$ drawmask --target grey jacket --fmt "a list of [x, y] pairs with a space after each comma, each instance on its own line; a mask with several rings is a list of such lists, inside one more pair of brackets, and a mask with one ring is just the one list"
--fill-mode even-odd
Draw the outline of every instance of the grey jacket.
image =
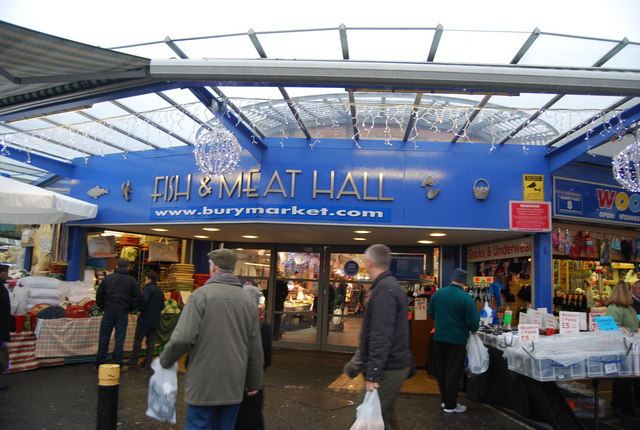
[[410, 367], [412, 363], [412, 357], [409, 345], [409, 333], [408, 308], [406, 294], [389, 271], [380, 274], [372, 283], [369, 301], [365, 308], [364, 318], [360, 336], [360, 355], [365, 373], [365, 380], [378, 383], [382, 378], [385, 369], [396, 370]]
[[237, 278], [230, 274], [217, 274], [190, 296], [181, 314], [178, 322], [160, 357], [160, 364], [167, 369], [184, 354], [189, 353], [187, 372], [185, 376], [185, 401], [188, 405], [207, 406], [241, 404], [246, 386], [249, 391], [261, 389], [263, 384], [263, 353], [256, 305], [240, 284]]

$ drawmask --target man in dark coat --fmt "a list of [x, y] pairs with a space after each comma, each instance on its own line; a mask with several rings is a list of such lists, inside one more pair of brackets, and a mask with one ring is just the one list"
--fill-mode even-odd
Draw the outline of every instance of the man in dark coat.
[[359, 347], [365, 378], [365, 391], [378, 390], [381, 406], [381, 410], [386, 430], [399, 427], [394, 416], [394, 403], [404, 382], [409, 375], [412, 363], [412, 357], [409, 345], [409, 333], [408, 310], [405, 292], [390, 271], [391, 253], [387, 246], [380, 244], [369, 246], [365, 252], [365, 266], [373, 283], [370, 288], [370, 295], [365, 308]]
[[115, 327], [115, 343], [113, 355], [113, 363], [123, 366], [123, 351], [128, 323], [128, 314], [138, 306], [139, 288], [137, 281], [129, 273], [129, 260], [121, 258], [117, 260], [116, 267], [113, 273], [105, 277], [98, 287], [96, 294], [96, 305], [105, 311], [100, 326], [98, 350], [96, 360], [96, 368], [106, 362], [111, 333]]
[[[8, 277], [8, 271], [9, 267], [5, 265], [0, 265], [0, 373], [5, 371], [9, 361], [9, 356], [8, 343], [10, 340], [10, 330], [11, 308], [9, 292], [5, 286], [5, 282]], [[0, 389], [6, 389], [8, 386], [4, 384], [0, 384]]]
[[156, 283], [158, 279], [158, 273], [151, 271], [145, 275], [145, 285], [138, 309], [140, 313], [137, 322], [132, 354], [127, 366], [131, 369], [135, 369], [137, 365], [143, 338], [146, 338], [146, 352], [144, 364], [140, 367], [149, 368], [154, 355], [156, 331], [160, 323], [161, 313], [164, 307], [164, 295]]

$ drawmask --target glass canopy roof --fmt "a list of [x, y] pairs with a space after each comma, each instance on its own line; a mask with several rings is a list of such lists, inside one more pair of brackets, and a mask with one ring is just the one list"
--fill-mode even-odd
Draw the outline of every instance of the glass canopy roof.
[[[222, 103], [227, 115], [244, 124], [257, 139], [270, 138], [264, 144], [286, 146], [288, 138], [304, 138], [312, 148], [330, 139], [343, 139], [345, 145], [366, 149], [368, 140], [376, 140], [401, 148], [407, 142], [422, 149], [434, 140], [447, 142], [561, 146], [596, 125], [605, 124], [623, 111], [640, 103], [639, 97], [528, 93], [478, 93], [461, 88], [448, 92], [401, 92], [364, 89], [299, 86], [276, 87], [256, 82], [251, 85], [221, 85], [206, 88]], [[640, 72], [640, 43], [626, 40], [608, 40], [546, 33], [536, 29], [532, 33], [452, 30], [437, 28], [341, 28], [335, 28], [221, 35], [188, 39], [165, 40], [130, 46], [114, 47], [115, 51], [152, 59], [184, 58], [195, 59], [231, 59], [342, 60], [408, 63], [468, 64], [494, 66], [516, 65], [555, 68], [594, 69]], [[200, 129], [210, 127], [219, 120], [188, 88], [175, 88], [146, 94], [88, 103], [78, 108], [31, 117], [27, 116], [0, 122], [0, 173], [29, 182], [40, 183], [51, 178], [47, 171], [29, 165], [29, 153], [61, 161], [118, 153], [193, 145]], [[16, 150], [25, 151], [23, 163], [2, 156]], [[603, 145], [592, 152], [611, 156], [611, 146]], [[630, 127], [620, 131], [616, 149], [625, 136]]]

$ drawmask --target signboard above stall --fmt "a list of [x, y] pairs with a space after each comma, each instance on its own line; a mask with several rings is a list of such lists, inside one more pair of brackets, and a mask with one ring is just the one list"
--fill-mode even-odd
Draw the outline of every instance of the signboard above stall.
[[531, 236], [524, 238], [469, 247], [467, 249], [467, 262], [473, 262], [486, 261], [498, 259], [504, 259], [518, 257], [530, 257], [533, 252], [533, 244]]
[[626, 191], [620, 187], [559, 177], [553, 177], [554, 197], [554, 217], [579, 220], [583, 221], [588, 220], [609, 224], [619, 224], [636, 226], [640, 225], [640, 194]]

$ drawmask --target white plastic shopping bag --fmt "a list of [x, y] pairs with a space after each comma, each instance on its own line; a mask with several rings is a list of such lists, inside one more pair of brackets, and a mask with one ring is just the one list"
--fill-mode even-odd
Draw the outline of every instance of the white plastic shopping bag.
[[155, 371], [151, 377], [149, 382], [148, 403], [147, 416], [162, 422], [168, 421], [172, 424], [176, 424], [176, 402], [178, 389], [177, 380], [177, 362], [169, 369], [165, 369], [160, 365], [158, 357], [152, 361], [151, 368]]
[[385, 427], [382, 415], [379, 397], [377, 390], [367, 391], [362, 404], [356, 408], [356, 420], [349, 430], [384, 430]]
[[489, 364], [489, 357], [488, 350], [476, 332], [469, 336], [467, 344], [467, 362], [466, 371], [471, 374], [481, 374], [487, 371]]

